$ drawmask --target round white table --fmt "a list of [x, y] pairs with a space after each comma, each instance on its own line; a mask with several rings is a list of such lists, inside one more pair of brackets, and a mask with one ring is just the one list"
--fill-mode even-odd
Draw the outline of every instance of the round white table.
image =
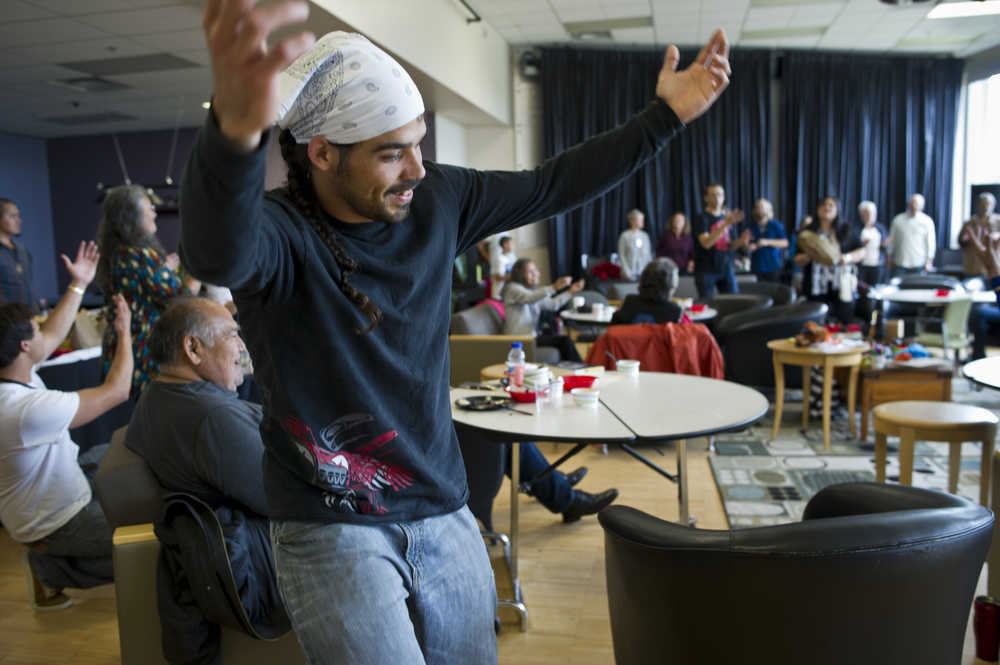
[[617, 308], [609, 306], [606, 306], [599, 315], [593, 311], [587, 312], [578, 312], [571, 309], [563, 310], [558, 314], [564, 319], [579, 323], [584, 323], [594, 325], [609, 325], [612, 317]]
[[988, 357], [966, 363], [962, 368], [962, 374], [971, 381], [977, 384], [988, 388], [1000, 390], [1000, 357]]
[[707, 306], [699, 311], [695, 311], [689, 308], [685, 308], [684, 311], [692, 321], [697, 322], [707, 321], [713, 319], [718, 315], [718, 311], [713, 308]]
[[[454, 404], [457, 398], [487, 394], [482, 391], [457, 389], [451, 390], [453, 422], [489, 434], [498, 441], [511, 441], [510, 569], [516, 598], [501, 603], [518, 609], [522, 616], [522, 630], [526, 630], [527, 616], [517, 574], [518, 526], [519, 442], [541, 440], [579, 444], [583, 442], [612, 443], [678, 485], [679, 523], [689, 524], [686, 440], [745, 427], [762, 417], [767, 412], [768, 402], [759, 391], [731, 382], [679, 374], [643, 372], [633, 376], [606, 371], [595, 386], [600, 390], [600, 402], [594, 407], [578, 407], [568, 392], [556, 403], [537, 407], [532, 404], [515, 404], [518, 413], [507, 410], [480, 412], [460, 409]], [[672, 476], [628, 445], [633, 441], [650, 442], [676, 441], [677, 473]]]
[[873, 299], [903, 303], [920, 304], [931, 306], [940, 306], [955, 301], [972, 299], [975, 303], [996, 303], [996, 294], [992, 291], [981, 291], [973, 292], [953, 290], [949, 291], [947, 295], [937, 295], [938, 289], [900, 289], [894, 286], [875, 287], [869, 291], [869, 297]]

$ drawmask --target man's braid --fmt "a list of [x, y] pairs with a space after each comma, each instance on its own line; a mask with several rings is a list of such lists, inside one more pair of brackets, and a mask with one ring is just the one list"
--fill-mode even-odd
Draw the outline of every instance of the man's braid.
[[288, 168], [287, 187], [292, 201], [333, 255], [341, 271], [340, 288], [368, 318], [370, 323], [367, 329], [356, 328], [357, 334], [366, 334], [372, 331], [383, 316], [381, 309], [364, 294], [349, 283], [348, 278], [358, 267], [357, 262], [348, 255], [336, 231], [322, 219], [319, 203], [310, 181], [309, 160], [306, 146], [297, 144], [290, 131], [286, 129], [280, 133], [279, 140], [282, 156]]

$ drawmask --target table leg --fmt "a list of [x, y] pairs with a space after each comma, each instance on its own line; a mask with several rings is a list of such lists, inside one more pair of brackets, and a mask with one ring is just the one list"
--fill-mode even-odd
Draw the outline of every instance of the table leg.
[[774, 422], [772, 432], [772, 440], [776, 439], [781, 423], [784, 401], [785, 379], [783, 366], [776, 351], [773, 355], [773, 360], [775, 383], [775, 403]]
[[959, 475], [961, 463], [961, 455], [962, 441], [949, 441], [949, 448], [948, 475], [948, 491], [953, 494], [957, 493]]
[[802, 369], [802, 375], [803, 397], [802, 402], [803, 406], [802, 411], [802, 429], [804, 433], [807, 430], [809, 417], [809, 406], [811, 379], [811, 366], [804, 366]]
[[876, 475], [876, 481], [880, 483], [885, 483], [886, 479], [887, 453], [887, 438], [885, 433], [881, 432], [876, 429], [875, 434], [875, 453]]
[[860, 440], [866, 441], [869, 429], [869, 420], [871, 408], [871, 395], [870, 382], [865, 381], [862, 388], [861, 403], [861, 425]]
[[857, 435], [856, 416], [855, 412], [857, 396], [857, 379], [860, 368], [860, 361], [859, 364], [851, 365], [848, 383], [848, 412], [850, 420], [850, 431], [852, 438], [857, 439]]
[[678, 498], [679, 504], [679, 523], [683, 525], [690, 525], [690, 519], [688, 501], [688, 484], [687, 465], [686, 440], [680, 439], [676, 441]]
[[510, 475], [511, 479], [510, 516], [510, 558], [509, 567], [514, 598], [512, 602], [508, 601], [499, 603], [516, 608], [521, 616], [521, 631], [525, 632], [528, 628], [528, 620], [526, 607], [523, 602], [520, 584], [518, 566], [519, 542], [519, 496], [520, 474], [520, 442], [512, 442], [511, 447], [511, 464]]
[[912, 485], [912, 478], [914, 457], [915, 431], [911, 428], [900, 428], [899, 461], [900, 472], [899, 475], [899, 481], [901, 485]]
[[982, 450], [980, 480], [980, 502], [983, 506], [990, 507], [991, 505], [990, 489], [992, 485], [992, 460], [994, 452], [994, 445], [995, 435], [991, 432], [982, 442]]
[[832, 361], [829, 359], [824, 359], [823, 378], [822, 407], [822, 421], [824, 449], [830, 450], [830, 426], [833, 372]]

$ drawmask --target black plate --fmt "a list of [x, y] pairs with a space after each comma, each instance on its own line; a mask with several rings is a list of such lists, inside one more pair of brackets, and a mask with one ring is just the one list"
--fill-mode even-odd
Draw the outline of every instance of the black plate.
[[512, 404], [512, 400], [509, 396], [495, 395], [478, 395], [476, 396], [464, 397], [456, 399], [455, 404], [458, 408], [465, 410], [478, 411], [488, 411], [502, 409], [506, 408]]

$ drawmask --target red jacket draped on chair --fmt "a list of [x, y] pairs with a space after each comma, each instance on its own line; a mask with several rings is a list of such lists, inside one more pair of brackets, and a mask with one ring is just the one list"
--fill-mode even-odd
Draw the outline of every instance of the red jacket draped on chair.
[[612, 325], [592, 346], [587, 358], [587, 364], [604, 366], [608, 369], [614, 369], [614, 363], [606, 352], [619, 359], [639, 359], [641, 371], [655, 371], [686, 374], [721, 379], [725, 378], [722, 353], [716, 341], [704, 324], [673, 323], [657, 324]]

